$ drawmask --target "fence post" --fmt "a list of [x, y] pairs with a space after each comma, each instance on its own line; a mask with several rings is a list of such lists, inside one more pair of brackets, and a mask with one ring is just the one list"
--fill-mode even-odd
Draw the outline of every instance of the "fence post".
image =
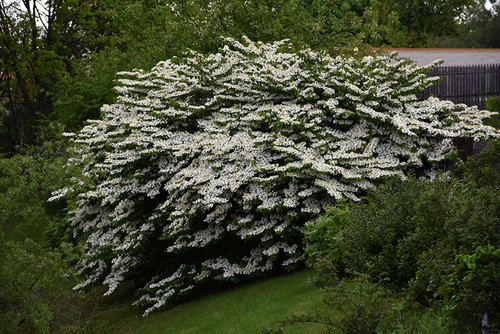
[[488, 322], [487, 313], [484, 313], [482, 320], [481, 327], [481, 334], [487, 334], [488, 330]]
[[490, 329], [495, 332], [496, 332], [496, 328], [495, 328], [494, 324], [488, 324], [488, 320], [487, 313], [484, 313], [481, 325], [481, 334], [486, 334], [488, 333], [488, 329]]

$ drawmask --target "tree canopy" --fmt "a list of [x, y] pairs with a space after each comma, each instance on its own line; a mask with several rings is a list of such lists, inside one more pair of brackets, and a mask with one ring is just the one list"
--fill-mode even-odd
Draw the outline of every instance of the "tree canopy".
[[[160, 61], [181, 54], [189, 48], [203, 53], [215, 52], [222, 44], [219, 36], [228, 36], [239, 39], [246, 35], [253, 40], [269, 42], [288, 38], [296, 45], [332, 51], [347, 47], [380, 46], [427, 46], [432, 44], [436, 37], [455, 34], [459, 21], [455, 19], [471, 12], [478, 22], [483, 22], [485, 13], [465, 10], [474, 4], [473, 0], [394, 1], [382, 0], [345, 1], [335, 0], [285, 0], [281, 1], [259, 0], [240, 1], [232, 0], [196, 0], [182, 1], [164, 0], [80, 1], [74, 0], [52, 1], [33, 0], [13, 1], [2, 0], [0, 4], [0, 101], [9, 114], [3, 121], [0, 133], [0, 144], [4, 152], [12, 152], [24, 144], [37, 143], [42, 125], [56, 120], [72, 130], [79, 129], [87, 118], [98, 118], [100, 105], [113, 102], [115, 95], [112, 90], [116, 71], [148, 68]], [[493, 18], [488, 25], [494, 27]]]
[[390, 45], [410, 47], [427, 47], [432, 45], [436, 37], [454, 33], [458, 24], [457, 19], [470, 6], [474, 4], [474, 0], [441, 0], [419, 1], [397, 0], [390, 1], [384, 0], [372, 0], [371, 5], [371, 10], [378, 21], [375, 26], [382, 30], [385, 34], [380, 36], [378, 42], [384, 45]]
[[500, 30], [500, 2], [495, 2], [489, 10], [484, 7], [482, 3], [478, 3], [468, 9], [467, 14], [463, 15], [454, 35], [443, 36], [437, 40], [437, 45], [442, 47], [477, 48], [500, 48], [500, 37], [498, 33]]
[[106, 36], [105, 26], [100, 22], [99, 15], [90, 3], [70, 0], [64, 1], [9, 1], [1, 0], [0, 8], [0, 100], [9, 113], [4, 119], [4, 125], [0, 132], [0, 140], [2, 148], [7, 151], [13, 151], [18, 147], [36, 142], [40, 120], [47, 118], [53, 111], [53, 106], [60, 90], [64, 90], [69, 78], [75, 74], [76, 59], [81, 58], [85, 53], [100, 51], [99, 40]]

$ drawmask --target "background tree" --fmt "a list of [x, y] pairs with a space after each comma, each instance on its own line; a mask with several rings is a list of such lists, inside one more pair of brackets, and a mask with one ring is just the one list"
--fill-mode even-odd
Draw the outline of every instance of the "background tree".
[[475, 4], [474, 0], [431, 0], [427, 1], [407, 0], [372, 0], [370, 3], [369, 18], [368, 25], [370, 33], [367, 38], [367, 42], [375, 46], [416, 47], [426, 47], [431, 46], [437, 37], [453, 34], [457, 28], [458, 22], [457, 18], [470, 6]]
[[461, 48], [500, 48], [500, 37], [498, 33], [500, 30], [500, 2], [496, 1], [489, 10], [481, 3], [477, 3], [473, 6], [471, 6], [463, 17], [459, 24], [455, 35], [443, 37], [437, 40], [437, 45], [442, 47]]
[[183, 1], [165, 0], [158, 1], [142, 0], [123, 0], [109, 4], [101, 3], [97, 11], [101, 11], [103, 16], [109, 19], [108, 24], [112, 32], [106, 40], [106, 47], [101, 50], [90, 52], [84, 57], [74, 60], [75, 72], [69, 80], [55, 106], [54, 119], [61, 121], [72, 130], [77, 130], [87, 118], [98, 118], [100, 105], [114, 102], [115, 95], [112, 89], [115, 84], [115, 73], [122, 70], [132, 70], [136, 68], [149, 68], [158, 62], [181, 54], [188, 48], [203, 53], [215, 52], [221, 45], [220, 36], [228, 36], [240, 39], [243, 35], [255, 40], [267, 42], [288, 38], [296, 45], [308, 45], [315, 48], [332, 49], [338, 46], [348, 46], [358, 40], [357, 35], [362, 24], [361, 16], [365, 8], [356, 1], [322, 0], [290, 0], [280, 1], [258, 0], [242, 1], [230, 0], [218, 1], [198, 0]]
[[39, 124], [45, 120], [61, 122], [72, 131], [80, 129], [85, 120], [98, 118], [100, 105], [112, 103], [116, 97], [112, 90], [116, 71], [148, 68], [160, 61], [180, 54], [188, 48], [204, 53], [212, 52], [221, 46], [218, 36], [229, 36], [239, 39], [245, 35], [252, 39], [267, 42], [288, 38], [297, 46], [309, 46], [316, 49], [334, 50], [338, 47], [387, 46], [424, 46], [432, 44], [436, 36], [453, 34], [457, 24], [456, 20], [468, 6], [474, 4], [473, 0], [398, 1], [378, 0], [349, 1], [331, 0], [285, 0], [281, 1], [259, 0], [240, 1], [232, 0], [191, 0], [182, 2], [171, 0], [76, 1], [26, 0], [15, 2], [2, 0], [0, 13], [1, 17], [0, 61], [1, 73], [0, 95], [10, 112], [0, 132], [0, 141], [4, 151], [13, 152], [17, 146], [36, 142]]
[[99, 50], [103, 39], [107, 34], [106, 25], [99, 23], [102, 19], [95, 9], [99, 1], [92, 2], [71, 0], [63, 1], [9, 1], [1, 0], [0, 5], [0, 99], [5, 102], [5, 107], [9, 112], [0, 131], [0, 142], [4, 151], [13, 152], [20, 146], [34, 143], [38, 135], [38, 128], [42, 120], [49, 116], [53, 109], [53, 104], [58, 92], [67, 83], [67, 78], [74, 74], [74, 59], [80, 58], [83, 54]]

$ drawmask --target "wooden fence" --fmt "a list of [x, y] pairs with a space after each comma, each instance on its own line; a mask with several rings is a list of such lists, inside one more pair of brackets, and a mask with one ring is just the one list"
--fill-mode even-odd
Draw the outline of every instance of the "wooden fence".
[[487, 65], [455, 66], [441, 66], [433, 68], [429, 73], [429, 76], [439, 76], [442, 80], [432, 86], [419, 95], [419, 98], [424, 99], [432, 95], [444, 100], [450, 100], [456, 103], [463, 103], [469, 106], [477, 105], [481, 109], [485, 109], [486, 100], [490, 97], [496, 96], [500, 96], [500, 64], [491, 64]]

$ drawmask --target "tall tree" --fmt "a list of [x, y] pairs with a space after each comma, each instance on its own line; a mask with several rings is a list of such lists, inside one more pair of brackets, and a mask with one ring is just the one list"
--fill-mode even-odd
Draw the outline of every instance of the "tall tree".
[[391, 46], [426, 47], [432, 45], [435, 39], [441, 36], [453, 34], [458, 26], [458, 18], [471, 6], [475, 4], [475, 0], [428, 0], [424, 1], [418, 0], [371, 0], [370, 11], [370, 23], [371, 32], [377, 37], [367, 40], [373, 44], [378, 44]]
[[490, 8], [486, 8], [483, 3], [478, 3], [470, 7], [460, 22], [457, 30], [457, 34], [453, 36], [447, 36], [438, 40], [436, 45], [443, 47], [480, 48], [500, 48], [500, 37], [498, 33], [500, 30], [500, 1], [495, 1]]
[[97, 24], [95, 6], [99, 1], [94, 2], [71, 0], [60, 1], [48, 0], [44, 1], [36, 0], [8, 1], [0, 0], [0, 101], [6, 102], [5, 106], [9, 113], [0, 132], [0, 145], [4, 151], [12, 152], [18, 147], [34, 141], [36, 137], [36, 127], [40, 120], [52, 113], [54, 97], [61, 83], [67, 77], [73, 75], [72, 60], [81, 57], [83, 54], [99, 48], [99, 39], [106, 35], [106, 25]]

